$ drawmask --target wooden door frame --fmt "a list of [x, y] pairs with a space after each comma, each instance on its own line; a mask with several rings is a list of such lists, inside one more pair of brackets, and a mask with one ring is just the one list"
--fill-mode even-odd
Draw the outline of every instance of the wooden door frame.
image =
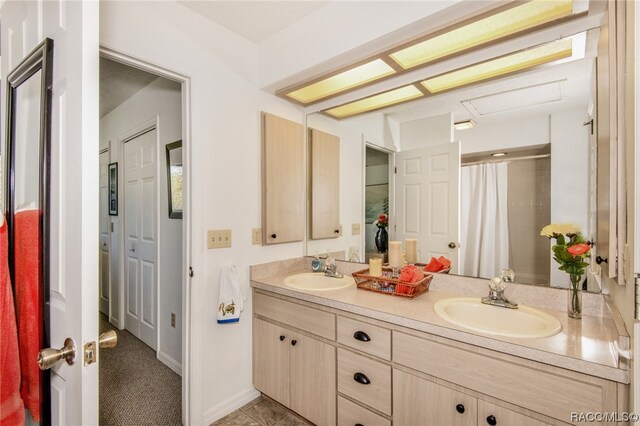
[[[191, 349], [193, 344], [192, 329], [195, 314], [192, 309], [193, 303], [190, 282], [190, 266], [192, 262], [192, 225], [193, 221], [192, 204], [192, 176], [191, 172], [192, 156], [191, 123], [191, 78], [187, 76], [147, 62], [109, 48], [101, 44], [99, 51], [100, 56], [153, 74], [176, 82], [181, 85], [181, 96], [183, 164], [184, 170], [183, 178], [182, 259], [182, 374], [182, 424], [190, 424], [192, 397], [191, 387], [193, 366]], [[160, 246], [160, 240], [158, 240], [158, 251]], [[125, 242], [122, 238], [121, 246]], [[158, 215], [158, 227], [160, 222]]]

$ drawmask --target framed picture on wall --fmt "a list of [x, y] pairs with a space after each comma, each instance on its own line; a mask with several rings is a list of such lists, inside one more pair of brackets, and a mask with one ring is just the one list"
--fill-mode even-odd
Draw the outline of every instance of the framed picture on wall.
[[108, 186], [109, 190], [108, 194], [109, 206], [109, 215], [114, 216], [118, 216], [118, 162], [108, 164]]

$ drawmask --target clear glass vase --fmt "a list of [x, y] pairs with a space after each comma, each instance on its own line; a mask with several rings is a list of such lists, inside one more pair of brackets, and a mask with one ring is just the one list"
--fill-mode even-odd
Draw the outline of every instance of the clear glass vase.
[[567, 305], [568, 317], [576, 319], [582, 319], [582, 284], [581, 286], [582, 278], [580, 275], [570, 275], [570, 286], [568, 290], [567, 297]]

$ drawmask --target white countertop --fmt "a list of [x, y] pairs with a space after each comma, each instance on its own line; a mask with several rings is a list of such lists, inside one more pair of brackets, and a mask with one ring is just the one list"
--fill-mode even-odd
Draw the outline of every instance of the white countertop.
[[550, 337], [531, 339], [501, 337], [471, 331], [448, 322], [437, 315], [433, 308], [435, 302], [444, 298], [459, 297], [460, 293], [431, 290], [426, 293], [411, 299], [351, 288], [341, 290], [317, 292], [293, 289], [284, 285], [284, 277], [298, 273], [310, 272], [306, 269], [257, 278], [250, 281], [253, 288], [262, 290], [340, 310], [481, 347], [622, 383], [629, 383], [629, 371], [619, 367], [617, 351], [613, 348], [613, 341], [619, 333], [613, 319], [605, 317], [583, 316], [582, 320], [575, 320], [568, 318], [566, 312], [547, 309], [536, 308], [548, 313], [558, 319], [562, 325], [562, 332]]

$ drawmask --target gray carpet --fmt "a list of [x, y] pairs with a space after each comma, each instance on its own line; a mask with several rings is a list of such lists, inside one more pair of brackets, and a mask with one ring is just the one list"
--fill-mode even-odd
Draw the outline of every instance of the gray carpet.
[[[100, 408], [99, 419], [100, 425], [116, 426], [159, 425], [181, 425], [181, 377], [156, 359], [156, 352], [125, 330], [116, 330], [118, 334], [118, 344], [114, 349], [101, 350], [99, 364], [99, 400]], [[114, 328], [104, 315], [100, 314], [100, 333]]]

